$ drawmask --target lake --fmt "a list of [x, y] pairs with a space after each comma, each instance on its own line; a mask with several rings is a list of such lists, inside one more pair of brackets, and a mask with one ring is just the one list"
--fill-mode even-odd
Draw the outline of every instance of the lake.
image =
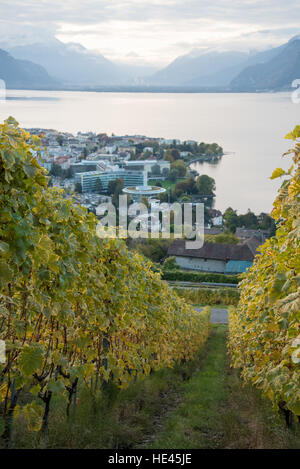
[[75, 133], [80, 130], [113, 133], [117, 135], [141, 134], [153, 137], [188, 139], [207, 142], [216, 142], [221, 145], [226, 153], [218, 165], [194, 163], [193, 167], [201, 174], [207, 174], [215, 178], [217, 187], [215, 207], [223, 211], [230, 206], [241, 213], [250, 208], [257, 213], [270, 210], [280, 182], [269, 179], [273, 169], [279, 166], [287, 168], [289, 163], [281, 158], [282, 153], [291, 146], [291, 142], [284, 139], [285, 134], [300, 122], [300, 105], [293, 104], [289, 93], [235, 94], [212, 93], [200, 94], [146, 93], [113, 93], [9, 90], [6, 101], [0, 101], [0, 122], [10, 115], [17, 119], [21, 126], [49, 128]]

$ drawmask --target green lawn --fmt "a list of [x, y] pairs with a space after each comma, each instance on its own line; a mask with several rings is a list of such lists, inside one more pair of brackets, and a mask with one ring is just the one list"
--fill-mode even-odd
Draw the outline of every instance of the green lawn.
[[[174, 190], [177, 183], [186, 180], [185, 178], [178, 178], [176, 182], [172, 182], [168, 180], [160, 181], [159, 182], [161, 183], [162, 187], [168, 190], [170, 187], [171, 191]], [[148, 181], [149, 185], [156, 185], [157, 183], [157, 181], [155, 180], [150, 180]]]

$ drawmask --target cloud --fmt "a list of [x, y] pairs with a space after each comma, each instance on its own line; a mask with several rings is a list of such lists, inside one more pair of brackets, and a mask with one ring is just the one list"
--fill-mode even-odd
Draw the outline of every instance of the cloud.
[[139, 54], [135, 53], [137, 52], [131, 51], [125, 55], [127, 56], [125, 57], [133, 57], [135, 58], [140, 57]]
[[0, 17], [12, 20], [33, 23], [37, 21], [44, 23], [66, 23], [79, 25], [84, 24], [97, 24], [112, 20], [145, 22], [153, 20], [173, 21], [179, 19], [187, 20], [197, 18], [204, 18], [218, 20], [222, 19], [231, 22], [263, 24], [288, 24], [291, 20], [296, 20], [297, 15], [299, 19], [300, 6], [298, 0], [255, 0], [233, 0], [226, 2], [222, 0], [87, 0], [83, 2], [78, 0], [48, 0], [1, 0]]
[[125, 58], [132, 49], [141, 59], [159, 63], [164, 63], [195, 48], [217, 47], [252, 48], [260, 49], [279, 44], [299, 32], [300, 4], [298, 0], [219, 0], [85, 0], [84, 2], [77, 0], [1, 0], [0, 11], [0, 40], [9, 42], [18, 40], [27, 41], [40, 40], [54, 35], [65, 42], [78, 42], [86, 47], [108, 55], [111, 59]]

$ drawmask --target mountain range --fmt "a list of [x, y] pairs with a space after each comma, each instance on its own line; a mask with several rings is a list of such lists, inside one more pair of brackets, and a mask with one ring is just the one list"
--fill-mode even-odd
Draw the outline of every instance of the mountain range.
[[18, 60], [14, 58], [7, 52], [1, 49], [0, 50], [0, 79], [4, 80], [7, 88], [16, 88], [14, 89], [23, 88], [49, 88], [57, 86], [58, 82], [50, 76], [42, 66], [27, 60]]
[[[239, 70], [247, 60], [248, 54], [243, 52], [227, 51], [196, 51], [177, 58], [167, 66], [152, 76], [148, 78], [148, 82], [153, 85], [190, 86], [223, 86], [230, 82], [231, 76], [233, 78], [235, 74], [235, 69]], [[228, 77], [223, 76], [223, 71], [228, 73]]]
[[[246, 75], [257, 66], [268, 64], [271, 60], [276, 68], [277, 56], [284, 54], [285, 49], [290, 47], [291, 42], [298, 47], [298, 38], [296, 37], [287, 44], [261, 52], [253, 53], [230, 51], [207, 50], [201, 51], [196, 51], [176, 59], [172, 63], [149, 78], [149, 83], [159, 85], [165, 85], [209, 87], [225, 87], [229, 89], [238, 89], [239, 87], [254, 90], [256, 89], [256, 83], [250, 79], [250, 82], [246, 86]], [[290, 85], [290, 81], [283, 85]]]
[[277, 52], [270, 60], [247, 67], [242, 71], [232, 80], [230, 85], [232, 90], [241, 91], [254, 91], [275, 90], [286, 89], [290, 88], [292, 81], [300, 77], [300, 37], [295, 37], [282, 47], [277, 48]]
[[94, 55], [87, 52], [85, 48], [78, 44], [69, 43], [65, 44], [55, 39], [53, 41], [45, 43], [36, 43], [18, 46], [9, 49], [9, 51], [16, 59], [26, 59], [42, 65], [49, 73], [63, 84], [70, 85], [92, 85], [108, 83], [115, 80], [117, 75], [116, 66], [102, 55]]
[[62, 85], [87, 86], [112, 85], [128, 84], [134, 81], [137, 77], [154, 73], [155, 69], [150, 67], [139, 67], [122, 64], [117, 64], [104, 57], [103, 55], [91, 52], [79, 44], [73, 43], [64, 43], [56, 39], [50, 41], [16, 46], [9, 48], [9, 52], [17, 59], [26, 59], [42, 65], [47, 71], [52, 76], [59, 80]]
[[144, 86], [149, 88], [166, 87], [173, 87], [191, 89], [217, 89], [225, 91], [256, 91], [289, 89], [294, 79], [300, 78], [300, 36], [296, 36], [287, 43], [258, 53], [229, 50], [194, 50], [187, 54], [177, 58], [164, 68], [156, 70], [152, 67], [132, 66], [113, 62], [102, 55], [91, 52], [79, 44], [71, 43], [66, 44], [54, 38], [45, 42], [10, 46], [5, 44], [6, 51], [0, 49], [0, 77], [6, 81], [8, 88], [38, 87], [42, 88], [116, 86]]

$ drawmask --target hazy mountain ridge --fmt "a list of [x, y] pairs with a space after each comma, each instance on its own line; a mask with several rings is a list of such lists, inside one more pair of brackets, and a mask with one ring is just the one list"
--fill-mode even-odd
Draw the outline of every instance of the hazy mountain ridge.
[[85, 48], [79, 45], [71, 43], [67, 45], [57, 40], [47, 43], [38, 43], [14, 47], [8, 50], [15, 58], [25, 58], [41, 65], [53, 76], [65, 84], [89, 85], [102, 84], [113, 81], [117, 78], [118, 73], [117, 68], [113, 63], [100, 54], [97, 56], [87, 52]]
[[43, 88], [47, 88], [59, 84], [56, 80], [51, 77], [43, 67], [27, 60], [19, 60], [14, 58], [7, 52], [1, 49], [0, 50], [0, 79], [4, 80], [7, 88], [28, 88], [32, 87]]
[[[240, 65], [246, 62], [249, 55], [248, 53], [232, 51], [218, 52], [220, 51], [209, 51], [194, 57], [193, 55], [189, 54], [177, 58], [166, 67], [158, 72], [148, 79], [149, 83], [155, 85], [185, 85], [214, 86], [216, 83], [211, 83], [210, 78], [205, 78], [219, 75], [221, 70]], [[226, 84], [222, 82], [221, 85]]]
[[113, 85], [128, 84], [137, 80], [141, 76], [152, 75], [156, 69], [149, 66], [137, 66], [126, 64], [121, 64], [115, 63], [100, 54], [91, 52], [79, 44], [75, 43], [63, 43], [57, 39], [45, 42], [15, 46], [8, 50], [15, 58], [25, 58], [41, 65], [53, 76], [57, 78], [63, 85], [91, 86], [106, 85]]
[[[193, 54], [189, 54], [177, 58], [166, 67], [158, 72], [148, 79], [149, 83], [155, 85], [165, 85], [210, 87], [224, 87], [230, 90], [232, 81], [247, 69], [252, 66], [265, 63], [273, 59], [281, 53], [288, 44], [283, 45], [260, 52], [256, 52], [218, 51], [214, 50], [201, 52], [197, 55]], [[294, 42], [294, 38], [289, 42]]]
[[129, 87], [144, 86], [154, 90], [163, 87], [178, 87], [184, 89], [198, 90], [237, 91], [279, 90], [288, 88], [294, 79], [300, 77], [300, 37], [296, 36], [287, 43], [280, 46], [256, 53], [224, 50], [194, 50], [187, 54], [177, 58], [165, 67], [159, 70], [147, 65], [132, 65], [124, 63], [115, 63], [102, 55], [88, 50], [79, 44], [73, 43], [64, 43], [54, 38], [41, 42], [17, 44], [9, 47], [9, 43], [4, 44], [11, 56], [2, 51], [2, 65], [0, 64], [0, 77], [7, 81], [9, 87], [44, 87], [53, 88], [62, 87], [66, 89], [95, 88], [103, 86], [124, 86]]
[[238, 64], [223, 68], [218, 71], [218, 73], [213, 73], [206, 75], [198, 77], [186, 83], [186, 85], [191, 86], [215, 86], [226, 87], [230, 88], [230, 85], [233, 79], [236, 77], [244, 70], [248, 67], [255, 64], [264, 63], [271, 59], [280, 53], [280, 52], [285, 46], [285, 44], [278, 47], [269, 49], [265, 51], [245, 55], [245, 60]]
[[262, 91], [266, 90], [270, 91], [274, 90], [289, 89], [293, 80], [300, 78], [300, 38], [293, 38], [291, 41], [277, 49], [277, 54], [267, 62], [257, 64], [246, 68], [236, 77], [232, 81], [230, 85], [231, 89], [238, 91]]

